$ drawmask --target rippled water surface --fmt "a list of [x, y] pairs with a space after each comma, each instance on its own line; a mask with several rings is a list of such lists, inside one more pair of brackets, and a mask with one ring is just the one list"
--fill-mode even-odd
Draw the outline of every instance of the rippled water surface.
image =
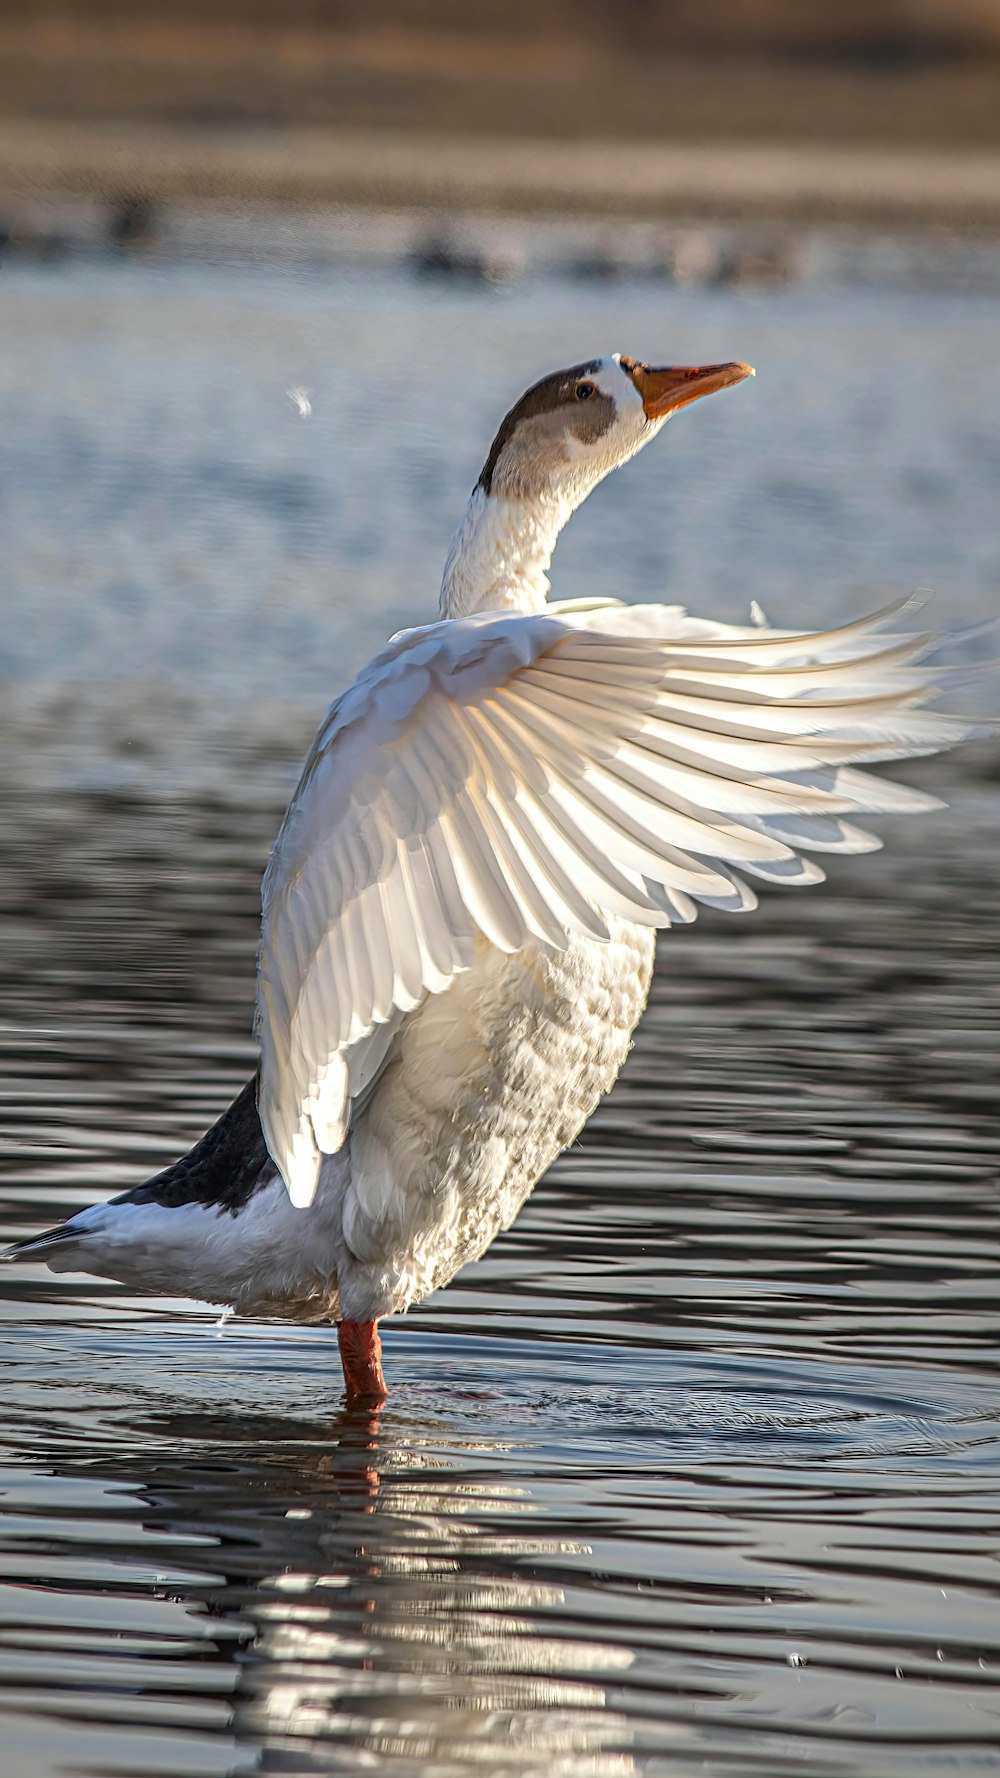
[[[663, 942], [651, 1006], [621, 1086], [487, 1258], [385, 1335], [392, 1400], [379, 1417], [342, 1413], [332, 1332], [216, 1322], [211, 1312], [29, 1267], [0, 1277], [4, 1462], [0, 1500], [0, 1770], [5, 1778], [185, 1778], [258, 1773], [530, 1778], [895, 1777], [1000, 1771], [1000, 1119], [1000, 903], [997, 750], [982, 743], [962, 757], [911, 770], [950, 800], [944, 814], [891, 829], [886, 853], [844, 863], [821, 890], [769, 897], [751, 919], [710, 916]], [[805, 286], [749, 296], [538, 279], [503, 295], [414, 282], [386, 270], [72, 264], [6, 268], [0, 370], [6, 569], [0, 807], [3, 1232], [21, 1235], [159, 1168], [202, 1130], [247, 1075], [258, 876], [302, 747], [339, 679], [395, 625], [428, 612], [449, 529], [504, 401], [538, 370], [601, 347], [758, 361], [759, 384], [686, 417], [577, 517], [560, 558], [559, 592], [669, 589], [701, 609], [829, 619], [865, 602], [859, 586], [937, 584], [944, 619], [986, 616], [999, 572], [1000, 324], [995, 306], [961, 289]], [[311, 387], [315, 414], [302, 423], [284, 390]]]

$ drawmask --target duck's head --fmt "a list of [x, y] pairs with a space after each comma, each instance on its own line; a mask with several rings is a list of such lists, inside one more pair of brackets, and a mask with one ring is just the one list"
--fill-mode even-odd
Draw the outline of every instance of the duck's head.
[[755, 374], [749, 365], [737, 362], [689, 367], [654, 368], [619, 353], [550, 374], [531, 387], [508, 413], [497, 434], [447, 557], [439, 607], [444, 617], [496, 609], [537, 610], [543, 607], [550, 587], [546, 574], [561, 527], [597, 484], [655, 437], [672, 413], [694, 401]]
[[552, 499], [575, 507], [604, 476], [627, 460], [653, 438], [673, 413], [703, 396], [734, 385], [755, 373], [747, 363], [735, 362], [692, 367], [654, 368], [625, 355], [616, 354], [552, 373], [533, 385], [507, 414], [495, 438], [478, 483], [485, 495], [508, 501]]

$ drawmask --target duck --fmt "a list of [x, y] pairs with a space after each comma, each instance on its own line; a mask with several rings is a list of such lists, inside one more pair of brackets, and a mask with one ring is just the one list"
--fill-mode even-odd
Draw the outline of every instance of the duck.
[[132, 1290], [191, 1297], [253, 1317], [336, 1323], [347, 1403], [377, 1408], [387, 1398], [379, 1326], [445, 1285], [511, 1225], [536, 1184], [616, 1083], [648, 997], [658, 933], [693, 921], [700, 906], [745, 913], [756, 905], [755, 882], [804, 886], [823, 880], [815, 854], [869, 852], [882, 842], [850, 816], [929, 811], [938, 799], [864, 768], [949, 748], [969, 731], [959, 718], [928, 709], [938, 688], [925, 660], [933, 639], [894, 626], [906, 600], [835, 629], [774, 628], [755, 607], [746, 626], [697, 617], [675, 603], [628, 604], [610, 595], [551, 600], [548, 570], [561, 529], [598, 483], [652, 442], [682, 408], [755, 375], [745, 362], [658, 367], [616, 352], [541, 377], [502, 419], [446, 558], [436, 619], [396, 634], [330, 706], [306, 760], [264, 873], [256, 1007], [257, 1073], [192, 1150], [156, 1176], [8, 1249], [4, 1257], [114, 1280]]

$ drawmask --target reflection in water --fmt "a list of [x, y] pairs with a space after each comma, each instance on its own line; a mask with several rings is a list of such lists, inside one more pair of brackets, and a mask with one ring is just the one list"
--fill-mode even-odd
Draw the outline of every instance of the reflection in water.
[[[623, 1719], [606, 1715], [604, 1686], [578, 1678], [581, 1673], [603, 1674], [630, 1665], [629, 1651], [540, 1634], [536, 1613], [562, 1605], [563, 1589], [518, 1576], [510, 1561], [550, 1562], [574, 1551], [569, 1543], [482, 1528], [525, 1507], [515, 1491], [471, 1482], [459, 1489], [437, 1482], [417, 1446], [382, 1453], [376, 1425], [344, 1429], [327, 1475], [338, 1502], [290, 1510], [313, 1515], [290, 1540], [275, 1538], [275, 1553], [289, 1566], [263, 1581], [254, 1609], [261, 1629], [242, 1671], [233, 1724], [237, 1736], [262, 1745], [261, 1771], [279, 1770], [286, 1737], [311, 1742], [308, 1770], [331, 1770], [367, 1755], [391, 1757], [396, 1771], [444, 1771], [487, 1766], [492, 1770], [581, 1772], [594, 1771], [594, 1756], [628, 1735]], [[607, 1774], [633, 1771], [631, 1759], [601, 1760]]]
[[[615, 1778], [634, 1772], [627, 1717], [607, 1708], [607, 1683], [635, 1659], [629, 1648], [560, 1628], [567, 1595], [558, 1581], [535, 1577], [590, 1553], [585, 1544], [540, 1532], [531, 1491], [488, 1472], [500, 1445], [481, 1437], [441, 1455], [432, 1424], [420, 1432], [385, 1425], [377, 1413], [341, 1413], [324, 1432], [311, 1422], [187, 1412], [157, 1414], [134, 1428], [135, 1453], [60, 1467], [138, 1490], [145, 1533], [179, 1543], [189, 1562], [191, 1536], [218, 1546], [204, 1555], [212, 1580], [169, 1589], [197, 1616], [232, 1621], [237, 1638], [216, 1639], [218, 1653], [236, 1664], [230, 1732], [242, 1751], [238, 1772], [357, 1772], [385, 1760], [398, 1776], [481, 1771]], [[138, 1455], [150, 1434], [157, 1442]]]

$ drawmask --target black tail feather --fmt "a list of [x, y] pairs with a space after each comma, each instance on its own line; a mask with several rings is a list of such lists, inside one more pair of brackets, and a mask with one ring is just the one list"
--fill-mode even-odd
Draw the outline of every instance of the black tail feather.
[[85, 1231], [72, 1229], [68, 1224], [62, 1224], [39, 1235], [15, 1242], [0, 1252], [0, 1261], [16, 1261], [21, 1259], [30, 1260], [37, 1253], [59, 1244], [79, 1241], [82, 1237]]

